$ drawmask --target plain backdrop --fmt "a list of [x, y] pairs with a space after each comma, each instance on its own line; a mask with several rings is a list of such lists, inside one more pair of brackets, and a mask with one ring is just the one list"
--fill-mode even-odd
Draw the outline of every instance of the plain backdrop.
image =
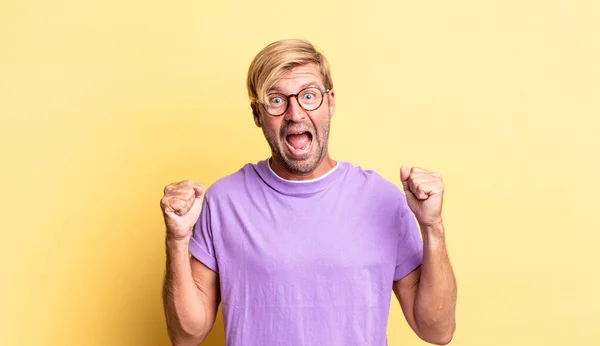
[[[446, 184], [444, 212], [448, 245], [459, 286], [455, 346], [544, 345], [595, 345], [600, 313], [599, 243], [600, 105], [600, 2], [595, 0], [419, 1], [146, 1], [136, 0], [74, 1], [1, 0], [0, 5], [0, 283], [0, 345], [168, 345], [161, 300], [164, 265], [164, 229], [159, 203], [164, 185], [189, 178], [209, 185], [245, 164], [267, 158], [270, 152], [260, 130], [254, 126], [245, 86], [246, 71], [254, 55], [267, 44], [283, 38], [305, 38], [319, 46], [331, 61], [338, 110], [332, 120], [331, 156], [376, 171], [399, 186], [399, 166], [418, 166], [441, 173]], [[389, 345], [423, 345], [408, 327], [394, 297], [388, 327]], [[221, 316], [206, 345], [224, 345]]]

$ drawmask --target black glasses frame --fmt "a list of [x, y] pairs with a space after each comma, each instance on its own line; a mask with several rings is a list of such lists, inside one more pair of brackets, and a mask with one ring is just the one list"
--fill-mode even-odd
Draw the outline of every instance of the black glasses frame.
[[[313, 86], [309, 86], [301, 90], [295, 94], [283, 95], [285, 94], [278, 94], [287, 97], [287, 105], [284, 111], [279, 114], [273, 114], [268, 112], [265, 104], [261, 102], [261, 104], [265, 112], [270, 115], [276, 117], [280, 116], [286, 113], [289, 108], [291, 102], [290, 98], [293, 96], [296, 100], [299, 106], [306, 111], [312, 111], [316, 110], [322, 106], [324, 98], [324, 94], [329, 92], [331, 89], [322, 89], [318, 87]], [[316, 89], [320, 91], [322, 96], [320, 104], [316, 107], [312, 109], [307, 109], [300, 103], [298, 99], [298, 95], [308, 89]]]

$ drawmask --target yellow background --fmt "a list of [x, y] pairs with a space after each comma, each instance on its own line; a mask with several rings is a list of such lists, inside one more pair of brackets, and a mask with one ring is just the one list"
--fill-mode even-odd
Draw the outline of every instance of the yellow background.
[[[1, 0], [0, 5], [0, 104], [1, 126], [0, 345], [168, 345], [160, 296], [164, 262], [164, 229], [158, 203], [166, 183], [192, 178], [208, 185], [245, 164], [266, 158], [269, 153], [261, 131], [253, 125], [245, 87], [245, 74], [252, 57], [266, 44], [281, 38], [307, 38], [322, 48], [332, 65], [338, 108], [332, 124], [331, 150], [333, 157], [375, 170], [399, 185], [398, 170], [401, 164], [421, 166], [443, 174], [446, 184], [445, 217], [450, 253], [459, 284], [458, 326], [453, 345], [596, 345], [600, 320], [599, 237], [600, 113], [600, 4], [597, 0], [527, 1], [217, 1], [33, 1]], [[421, 345], [404, 321], [397, 303], [393, 301], [388, 330], [391, 345]], [[221, 318], [207, 345], [223, 344]]]

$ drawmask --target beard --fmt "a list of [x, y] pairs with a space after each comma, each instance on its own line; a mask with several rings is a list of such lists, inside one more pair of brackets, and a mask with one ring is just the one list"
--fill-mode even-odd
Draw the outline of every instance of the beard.
[[[329, 138], [331, 115], [328, 120], [321, 128], [315, 128], [311, 122], [301, 123], [287, 121], [278, 133], [267, 131], [266, 127], [262, 127], [263, 133], [271, 149], [273, 158], [279, 162], [284, 168], [290, 172], [298, 174], [306, 174], [315, 170], [322, 161], [326, 154], [328, 149], [328, 142]], [[285, 142], [286, 140], [285, 135], [291, 128], [300, 128], [306, 129], [312, 133], [311, 152], [309, 156], [301, 159], [295, 158], [289, 155]]]

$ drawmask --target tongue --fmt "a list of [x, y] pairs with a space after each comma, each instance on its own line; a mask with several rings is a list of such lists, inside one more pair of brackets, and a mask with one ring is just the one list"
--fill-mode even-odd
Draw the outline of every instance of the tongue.
[[310, 139], [309, 135], [308, 133], [304, 133], [302, 134], [296, 134], [288, 135], [287, 138], [288, 143], [297, 150], [302, 149], [306, 147]]

